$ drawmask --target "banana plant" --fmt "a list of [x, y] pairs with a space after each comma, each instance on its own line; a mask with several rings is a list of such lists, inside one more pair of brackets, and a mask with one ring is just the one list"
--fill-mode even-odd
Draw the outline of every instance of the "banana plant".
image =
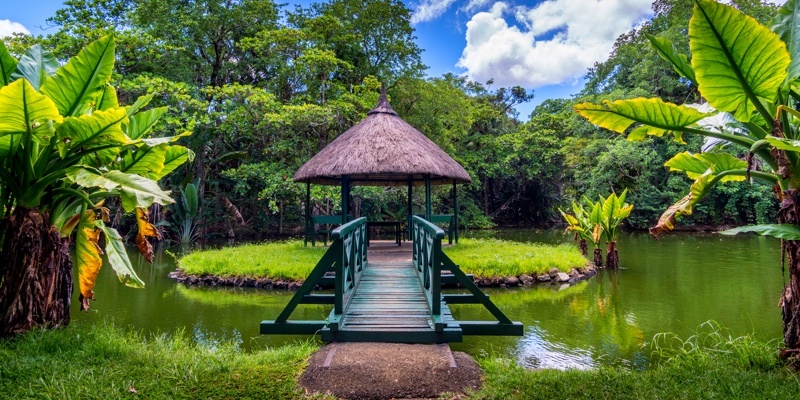
[[603, 263], [602, 253], [599, 249], [599, 245], [602, 235], [603, 229], [599, 222], [601, 218], [601, 206], [597, 206], [586, 198], [584, 196], [583, 204], [573, 201], [572, 206], [573, 214], [568, 214], [559, 208], [559, 211], [567, 223], [567, 231], [574, 233], [575, 239], [579, 241], [580, 250], [583, 255], [588, 257], [587, 240], [591, 240], [594, 245], [594, 255], [593, 262], [597, 267], [602, 267]]
[[619, 226], [630, 214], [634, 206], [624, 202], [627, 194], [626, 188], [619, 197], [614, 192], [605, 198], [600, 195], [600, 200], [596, 205], [602, 211], [598, 223], [601, 227], [606, 240], [607, 251], [606, 252], [606, 267], [615, 269], [618, 268], [619, 262], [616, 240]]
[[[680, 54], [667, 39], [651, 37], [651, 43], [663, 58], [673, 63], [676, 71], [690, 84], [696, 85], [705, 103], [680, 105], [668, 103], [656, 98], [607, 101], [601, 104], [585, 103], [576, 105], [575, 110], [595, 125], [627, 136], [628, 140], [642, 140], [649, 136], [671, 136], [681, 143], [683, 135], [699, 135], [716, 144], [713, 151], [700, 154], [685, 152], [678, 154], [666, 163], [670, 170], [684, 173], [693, 181], [687, 194], [665, 211], [651, 231], [654, 236], [673, 229], [677, 218], [691, 213], [694, 206], [718, 183], [759, 179], [775, 186], [781, 205], [776, 224], [747, 227], [727, 232], [732, 233], [749, 231], [786, 239], [784, 249], [788, 257], [790, 280], [781, 296], [785, 352], [786, 357], [800, 353], [800, 211], [800, 191], [800, 112], [794, 107], [800, 99], [800, 36], [796, 33], [800, 22], [800, 0], [790, 0], [780, 9], [771, 30], [732, 7], [709, 0], [695, 0], [688, 31], [691, 55]], [[744, 161], [725, 150], [743, 149], [748, 155]]]
[[123, 209], [137, 215], [137, 248], [152, 261], [152, 248], [146, 238], [159, 235], [148, 219], [146, 209], [154, 203], [166, 205], [173, 202], [169, 194], [158, 186], [157, 181], [191, 158], [189, 150], [173, 143], [178, 137], [149, 138], [150, 131], [167, 109], [159, 108], [142, 111], [151, 98], [146, 96], [125, 107], [119, 105], [116, 92], [109, 82], [113, 71], [115, 43], [109, 35], [90, 44], [59, 68], [52, 54], [35, 45], [21, 60], [15, 60], [0, 41], [0, 209], [3, 213], [0, 225], [0, 336], [25, 331], [34, 326], [67, 325], [72, 287], [72, 260], [69, 255], [69, 244], [73, 236], [75, 241], [74, 261], [78, 267], [81, 308], [87, 309], [104, 255], [123, 283], [137, 288], [145, 285], [135, 273], [119, 232], [107, 225], [109, 212], [104, 203], [106, 198], [119, 198]]

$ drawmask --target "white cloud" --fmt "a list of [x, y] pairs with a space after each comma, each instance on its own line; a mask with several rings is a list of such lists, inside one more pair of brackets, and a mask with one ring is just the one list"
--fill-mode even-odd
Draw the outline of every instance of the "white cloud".
[[443, 14], [456, 0], [422, 0], [415, 8], [410, 21], [413, 24], [434, 20]]
[[492, 0], [469, 0], [467, 4], [463, 6], [460, 10], [468, 13], [482, 8], [489, 4]]
[[22, 33], [28, 35], [30, 34], [30, 31], [21, 24], [17, 22], [12, 21], [8, 19], [2, 19], [0, 22], [0, 37], [10, 36], [14, 33]]
[[[466, 69], [470, 78], [479, 81], [494, 79], [496, 84], [502, 86], [518, 85], [532, 88], [577, 81], [594, 63], [606, 60], [617, 37], [641, 23], [652, 14], [650, 7], [652, 0], [547, 0], [533, 7], [522, 6], [513, 8], [502, 2], [495, 3], [489, 12], [479, 12], [467, 23], [466, 46], [457, 65]], [[520, 27], [508, 23], [506, 16], [513, 16]]]

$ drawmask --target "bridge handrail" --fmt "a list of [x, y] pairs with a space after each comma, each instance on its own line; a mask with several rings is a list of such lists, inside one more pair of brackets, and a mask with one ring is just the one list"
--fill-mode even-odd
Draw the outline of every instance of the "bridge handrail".
[[413, 248], [412, 258], [414, 267], [420, 278], [432, 316], [436, 320], [441, 316], [441, 271], [442, 259], [441, 242], [445, 235], [442, 229], [428, 221], [418, 216], [413, 216], [411, 220], [411, 228]]
[[362, 217], [340, 226], [332, 231], [331, 236], [334, 242], [332, 245], [340, 246], [340, 251], [335, 264], [335, 284], [334, 314], [341, 315], [345, 313], [353, 293], [359, 282], [367, 261], [366, 238], [367, 240], [366, 218]]
[[361, 217], [339, 226], [331, 231], [331, 238], [335, 240], [336, 239], [342, 238], [354, 230], [357, 229], [360, 224], [366, 223], [367, 217]]

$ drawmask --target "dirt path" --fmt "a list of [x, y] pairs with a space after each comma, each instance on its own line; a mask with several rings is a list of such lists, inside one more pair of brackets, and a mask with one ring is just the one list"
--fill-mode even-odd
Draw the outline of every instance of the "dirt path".
[[391, 343], [332, 343], [323, 347], [314, 354], [309, 361], [309, 365], [300, 378], [300, 386], [310, 393], [314, 392], [329, 393], [343, 399], [437, 398], [444, 392], [461, 394], [468, 389], [478, 389], [482, 384], [482, 371], [475, 361], [465, 353], [451, 351], [448, 345], [415, 345]]

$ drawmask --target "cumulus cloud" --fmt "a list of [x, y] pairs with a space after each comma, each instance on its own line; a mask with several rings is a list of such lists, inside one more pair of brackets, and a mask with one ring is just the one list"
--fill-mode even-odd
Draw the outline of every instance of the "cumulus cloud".
[[14, 33], [22, 33], [28, 35], [30, 34], [30, 31], [21, 24], [17, 22], [12, 21], [8, 19], [0, 19], [0, 37], [10, 36]]
[[434, 20], [443, 14], [456, 0], [422, 0], [415, 8], [410, 21], [413, 24]]
[[[585, 74], [586, 70], [596, 62], [606, 61], [617, 37], [633, 28], [651, 16], [651, 0], [548, 0], [532, 7], [512, 7], [503, 2], [496, 2], [488, 12], [477, 12], [467, 24], [466, 46], [457, 65], [466, 69], [470, 78], [479, 81], [494, 79], [496, 84], [503, 86], [517, 85], [534, 88], [554, 84], [574, 82]], [[514, 24], [509, 24], [507, 18], [513, 18]]]

